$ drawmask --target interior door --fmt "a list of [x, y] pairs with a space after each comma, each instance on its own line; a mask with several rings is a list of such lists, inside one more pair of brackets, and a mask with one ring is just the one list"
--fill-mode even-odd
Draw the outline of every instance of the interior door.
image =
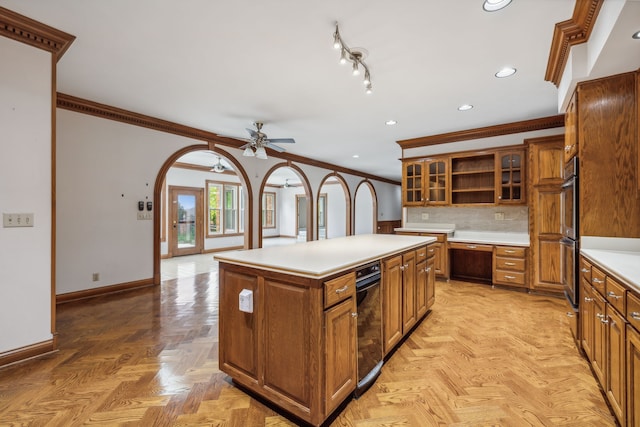
[[169, 234], [170, 238], [169, 245], [171, 256], [179, 256], [197, 254], [202, 253], [204, 237], [203, 232], [203, 190], [199, 188], [170, 186], [169, 189], [170, 211], [170, 227]]

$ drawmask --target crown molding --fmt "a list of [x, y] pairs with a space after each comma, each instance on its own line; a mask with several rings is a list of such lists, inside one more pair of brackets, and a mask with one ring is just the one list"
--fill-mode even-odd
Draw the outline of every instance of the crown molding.
[[513, 134], [560, 127], [564, 127], [564, 115], [556, 115], [547, 117], [516, 122], [485, 127], [465, 130], [404, 140], [396, 141], [403, 149], [416, 148], [454, 142]]
[[60, 59], [75, 39], [75, 36], [69, 34], [14, 12], [8, 9], [0, 7], [0, 35], [7, 37], [32, 46], [41, 49], [51, 52], [56, 57], [56, 61]]
[[556, 24], [551, 45], [547, 67], [545, 75], [545, 80], [553, 83], [558, 86], [565, 68], [571, 46], [587, 42], [589, 38], [599, 12], [604, 0], [576, 0], [572, 18]]
[[[210, 144], [220, 145], [238, 149], [247, 142], [227, 137], [223, 137], [214, 133], [136, 113], [107, 105], [61, 93], [57, 93], [57, 107], [63, 109], [119, 122], [204, 141]], [[346, 173], [368, 179], [398, 185], [402, 185], [399, 181], [377, 176], [305, 157], [292, 154], [286, 152], [280, 153], [267, 148], [268, 156], [280, 158], [290, 162], [295, 162], [330, 170], [336, 172]]]

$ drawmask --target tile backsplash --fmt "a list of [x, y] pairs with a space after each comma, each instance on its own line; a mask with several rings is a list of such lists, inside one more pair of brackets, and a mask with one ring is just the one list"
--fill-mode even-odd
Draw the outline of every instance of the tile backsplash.
[[[404, 223], [419, 224], [440, 223], [455, 224], [457, 230], [491, 231], [508, 232], [517, 232], [528, 233], [528, 207], [524, 206], [490, 206], [488, 207], [413, 207], [405, 208], [405, 214]], [[503, 214], [504, 220], [496, 220], [496, 214]], [[423, 219], [424, 214], [428, 214], [428, 219]]]

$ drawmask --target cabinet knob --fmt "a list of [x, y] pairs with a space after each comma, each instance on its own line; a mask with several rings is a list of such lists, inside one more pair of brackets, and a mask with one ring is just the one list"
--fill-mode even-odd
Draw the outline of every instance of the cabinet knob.
[[593, 299], [588, 297], [584, 297], [584, 301], [587, 302], [592, 302], [593, 300]]
[[564, 148], [565, 152], [569, 152], [571, 148], [571, 146], [570, 145], [566, 145]]
[[567, 317], [571, 318], [575, 316], [574, 315], [572, 312], [568, 312], [566, 313]]
[[597, 312], [596, 317], [597, 317], [601, 319], [605, 318], [604, 317], [604, 314], [598, 313]]
[[[600, 319], [601, 323], [606, 324], [608, 324], [609, 323], [609, 319], [604, 318], [604, 316]], [[612, 322], [612, 324], [615, 324], [615, 322]]]

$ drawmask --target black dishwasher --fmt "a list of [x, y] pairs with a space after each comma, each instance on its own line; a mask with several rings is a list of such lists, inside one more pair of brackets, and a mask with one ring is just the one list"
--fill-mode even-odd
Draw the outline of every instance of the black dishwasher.
[[366, 391], [379, 375], [383, 364], [382, 323], [380, 284], [381, 275], [379, 261], [365, 265], [356, 271], [356, 297], [357, 301], [358, 367], [357, 386], [353, 396], [357, 398]]

